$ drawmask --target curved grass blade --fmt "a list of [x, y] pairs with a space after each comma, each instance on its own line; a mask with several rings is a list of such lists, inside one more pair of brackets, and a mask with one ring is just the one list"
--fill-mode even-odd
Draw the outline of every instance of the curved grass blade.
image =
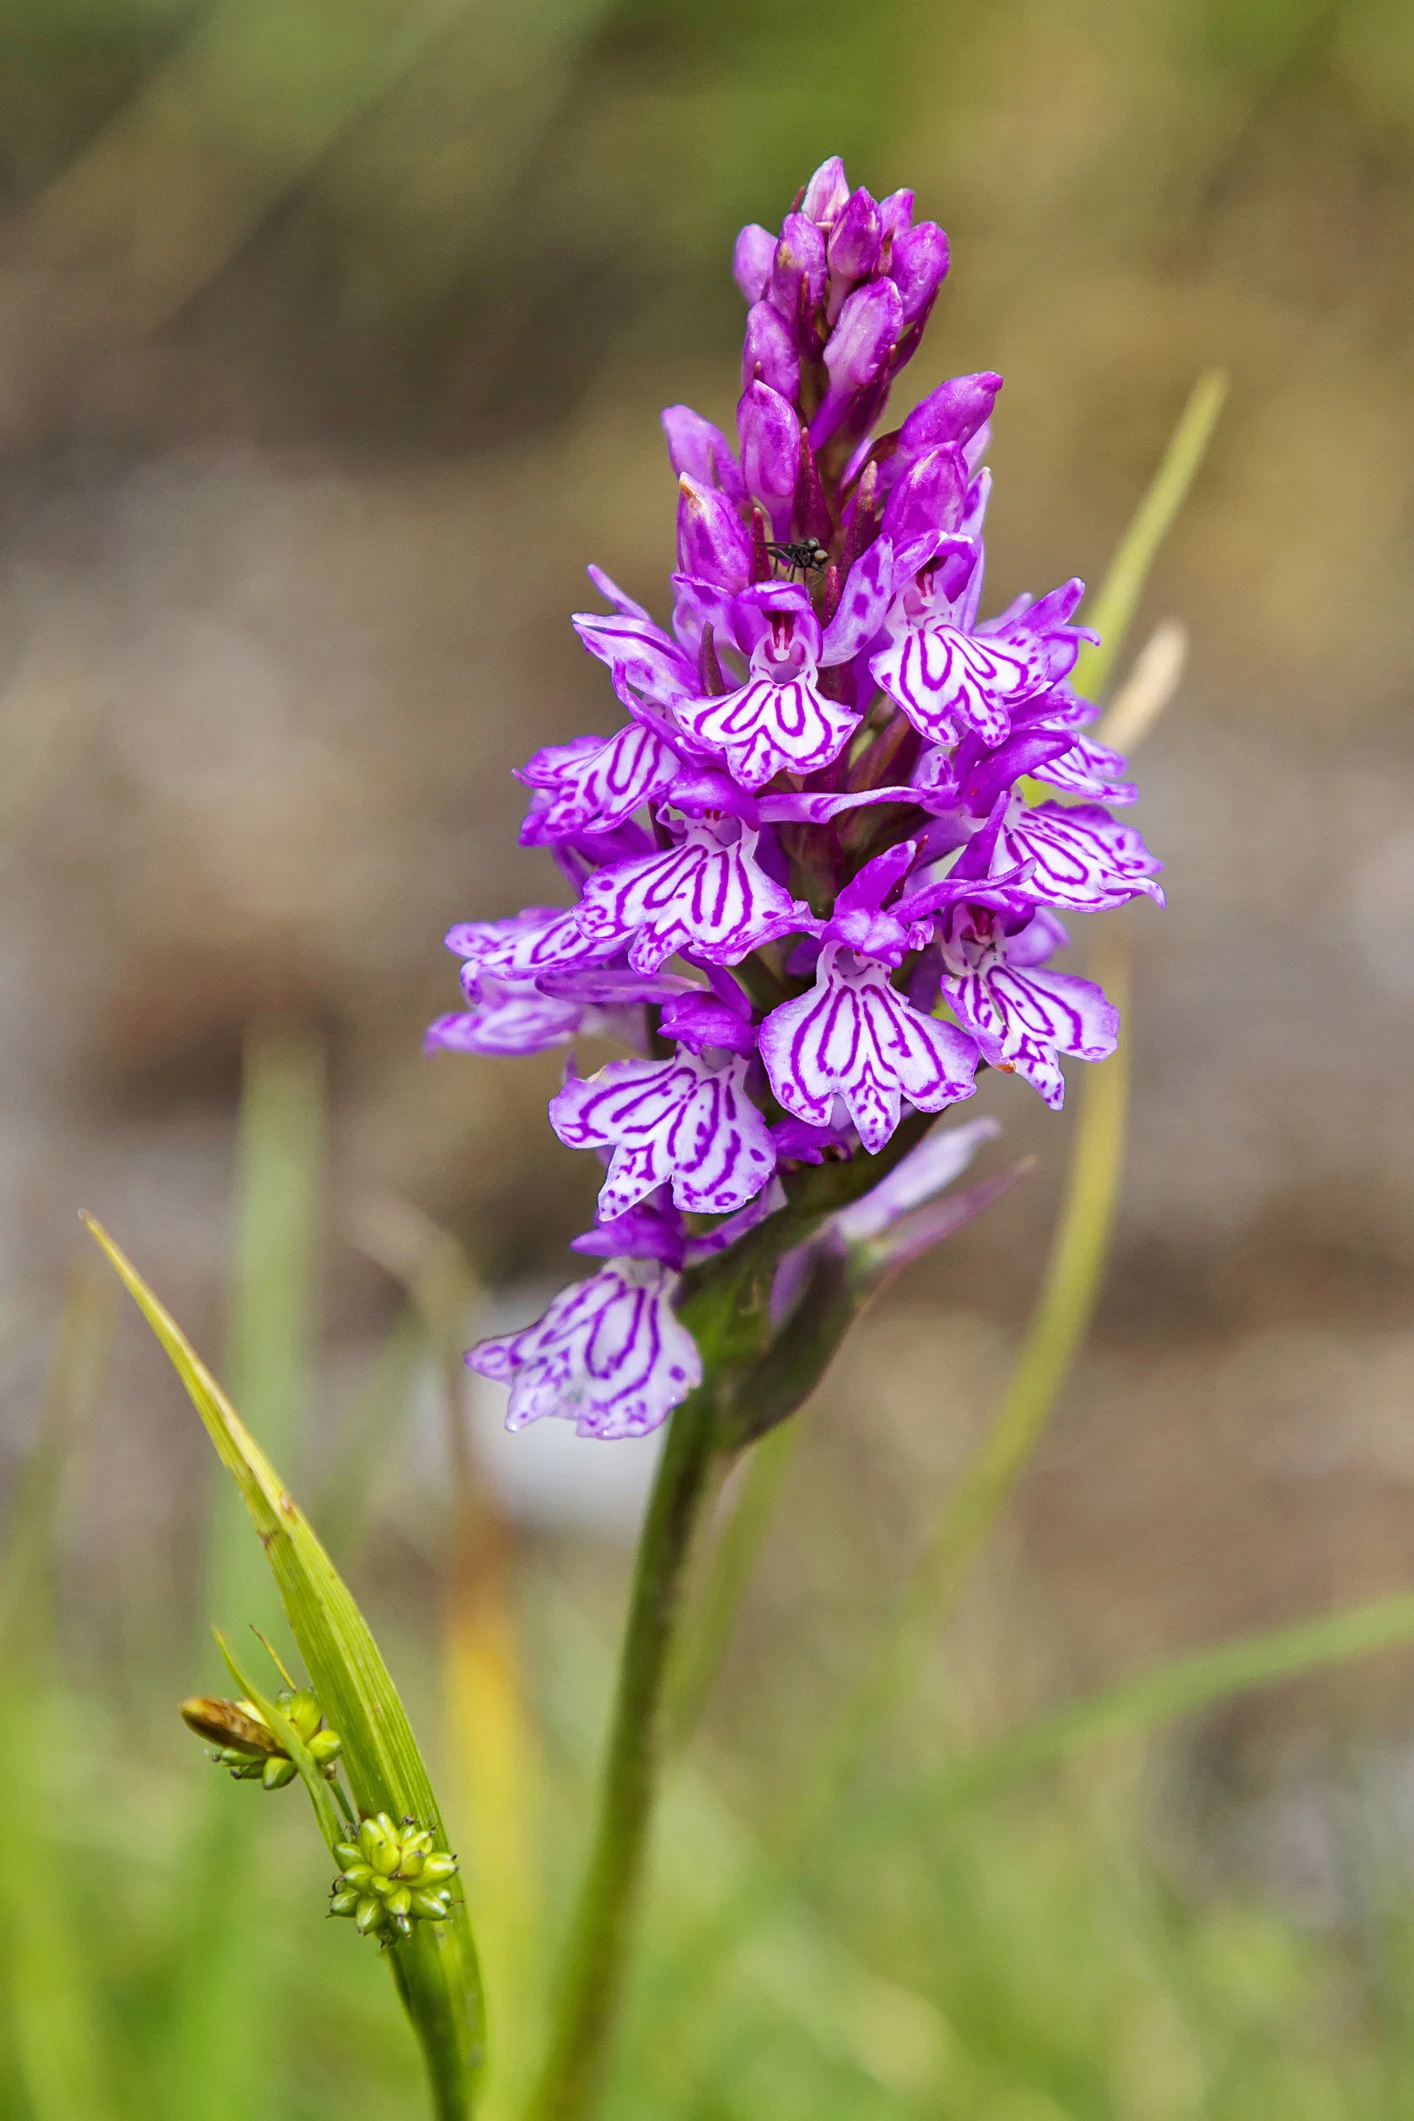
[[[275, 1469], [175, 1322], [97, 1220], [85, 1214], [83, 1220], [116, 1269], [170, 1359], [243, 1498], [267, 1554], [293, 1635], [324, 1713], [343, 1738], [343, 1765], [359, 1811], [414, 1816], [446, 1842], [441, 1814], [410, 1725], [380, 1652], [348, 1588]], [[484, 2008], [478, 1963], [465, 1904], [458, 1898], [446, 1924], [418, 1924], [411, 1937], [388, 1948], [394, 1978], [423, 2049], [439, 2121], [463, 2121], [471, 2113], [484, 2061]]]
[[1201, 374], [1194, 386], [1167, 449], [1115, 553], [1101, 587], [1082, 616], [1101, 635], [1100, 646], [1083, 645], [1070, 681], [1078, 692], [1092, 698], [1104, 690], [1127, 635], [1155, 559], [1186, 498], [1204, 458], [1229, 388], [1227, 374], [1217, 368]]

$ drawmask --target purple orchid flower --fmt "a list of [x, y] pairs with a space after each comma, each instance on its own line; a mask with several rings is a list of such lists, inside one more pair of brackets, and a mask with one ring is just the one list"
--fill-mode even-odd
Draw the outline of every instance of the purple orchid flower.
[[547, 1416], [574, 1420], [578, 1434], [609, 1440], [643, 1435], [656, 1428], [702, 1379], [702, 1360], [693, 1338], [677, 1318], [672, 1305], [681, 1277], [655, 1259], [614, 1259], [596, 1275], [561, 1292], [538, 1322], [516, 1334], [482, 1341], [467, 1354], [467, 1363], [481, 1375], [511, 1386], [507, 1426], [515, 1430]]
[[873, 677], [925, 738], [934, 743], [955, 743], [965, 730], [975, 730], [988, 744], [1001, 744], [1009, 734], [1014, 710], [1052, 688], [1074, 665], [1083, 632], [1066, 624], [1084, 589], [1076, 579], [993, 630], [970, 632], [955, 622], [954, 602], [946, 593], [946, 571], [930, 560], [898, 602], [892, 621], [893, 639], [870, 663]]
[[764, 1115], [746, 1092], [747, 1061], [732, 1055], [716, 1066], [700, 1055], [682, 1051], [671, 1061], [612, 1061], [591, 1078], [570, 1080], [548, 1107], [551, 1124], [567, 1147], [613, 1150], [607, 1177], [599, 1195], [599, 1213], [607, 1220], [624, 1214], [660, 1184], [670, 1183], [675, 1205], [692, 1213], [725, 1214], [744, 1206], [774, 1174], [776, 1156]]
[[546, 844], [582, 835], [612, 831], [627, 823], [640, 808], [666, 792], [681, 769], [681, 760], [653, 730], [633, 722], [608, 740], [586, 737], [540, 749], [517, 774], [533, 791], [531, 806], [521, 828], [522, 845]]
[[654, 972], [680, 949], [713, 964], [735, 964], [764, 943], [810, 923], [810, 911], [764, 870], [756, 858], [759, 834], [733, 819], [690, 824], [680, 844], [600, 871], [590, 878], [574, 916], [587, 949], [621, 949], [628, 938], [629, 963], [641, 972]]
[[1051, 968], [1064, 914], [1102, 911], [1144, 894], [1162, 905], [1157, 859], [1111, 808], [1135, 799], [1123, 758], [1088, 735], [1098, 713], [1068, 683], [1086, 629], [1075, 622], [1080, 582], [984, 616], [987, 443], [1002, 378], [987, 370], [943, 381], [889, 434], [875, 431], [894, 380], [913, 354], [948, 267], [948, 240], [905, 189], [878, 200], [829, 157], [775, 232], [753, 223], [737, 239], [733, 269], [747, 305], [736, 447], [711, 420], [677, 404], [662, 419], [679, 493], [671, 629], [595, 567], [588, 571], [607, 608], [573, 620], [629, 717], [615, 733], [544, 746], [519, 771], [531, 794], [521, 842], [550, 848], [577, 901], [451, 930], [466, 1000], [428, 1031], [428, 1048], [488, 1055], [538, 1052], [588, 1035], [617, 1037], [633, 1056], [567, 1081], [550, 1108], [559, 1139], [604, 1159], [597, 1222], [573, 1247], [606, 1263], [525, 1331], [472, 1351], [476, 1367], [512, 1385], [512, 1423], [558, 1414], [593, 1436], [643, 1434], [686, 1398], [703, 1366], [676, 1310], [687, 1273], [696, 1317], [745, 1239], [741, 1273], [772, 1263], [770, 1218], [822, 1199], [844, 1203], [801, 1240], [799, 1213], [779, 1224], [788, 1315], [745, 1307], [769, 1338], [753, 1371], [765, 1407], [793, 1404], [823, 1358], [801, 1340], [837, 1332], [870, 1279], [966, 1221], [1010, 1182], [1013, 1171], [942, 1203], [934, 1197], [988, 1129], [984, 1124], [931, 1134], [870, 1191], [868, 1159], [899, 1157], [904, 1116], [939, 1112], [973, 1095], [978, 1060], [1026, 1078], [1052, 1106], [1062, 1101], [1064, 1058], [1098, 1060], [1114, 1049], [1117, 1013], [1093, 983]]
[[904, 1098], [920, 1110], [936, 1112], [973, 1094], [977, 1047], [962, 1031], [922, 1015], [890, 985], [887, 968], [831, 944], [822, 950], [812, 991], [774, 1010], [761, 1027], [760, 1050], [775, 1097], [787, 1111], [817, 1127], [830, 1126], [839, 1099], [868, 1151], [878, 1152], [898, 1127]]
[[759, 789], [783, 770], [803, 775], [831, 764], [858, 726], [859, 712], [825, 696], [818, 683], [819, 670], [849, 662], [877, 631], [887, 608], [892, 548], [882, 538], [852, 572], [847, 595], [823, 634], [804, 587], [787, 582], [758, 584], [735, 597], [732, 607], [732, 640], [749, 662], [747, 683], [727, 695], [681, 706], [678, 719], [692, 735], [724, 756], [733, 775], [749, 789]]
[[1059, 922], [1046, 912], [1010, 920], [989, 909], [963, 903], [945, 915], [940, 925], [942, 965], [941, 989], [961, 1024], [975, 1039], [982, 1055], [993, 1067], [1025, 1076], [1054, 1110], [1062, 1108], [1065, 1086], [1058, 1055], [1070, 1055], [1090, 1061], [1102, 1060], [1116, 1049], [1119, 1015], [1096, 984], [1075, 975], [1045, 970], [1045, 960], [1069, 940]]

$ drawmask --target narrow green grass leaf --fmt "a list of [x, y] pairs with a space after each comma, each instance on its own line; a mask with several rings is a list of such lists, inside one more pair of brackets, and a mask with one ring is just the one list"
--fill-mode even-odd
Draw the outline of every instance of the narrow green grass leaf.
[[1198, 378], [1163, 457], [1118, 548], [1097, 595], [1080, 616], [1101, 635], [1100, 646], [1082, 645], [1071, 681], [1078, 692], [1093, 699], [1103, 693], [1130, 628], [1152, 566], [1200, 468], [1228, 390], [1228, 377], [1220, 370], [1210, 370]]
[[[445, 1830], [432, 1786], [403, 1707], [380, 1652], [351, 1594], [274, 1467], [171, 1316], [97, 1220], [85, 1214], [85, 1222], [131, 1293], [172, 1363], [243, 1499], [266, 1551], [290, 1626], [327, 1721], [342, 1735], [344, 1768], [359, 1812], [411, 1816], [432, 1827], [445, 1847]], [[462, 2121], [471, 2111], [484, 2057], [484, 2009], [477, 1959], [464, 1903], [458, 1898], [446, 1924], [417, 1924], [411, 1938], [388, 1949], [394, 1975], [424, 2050], [440, 2121]]]

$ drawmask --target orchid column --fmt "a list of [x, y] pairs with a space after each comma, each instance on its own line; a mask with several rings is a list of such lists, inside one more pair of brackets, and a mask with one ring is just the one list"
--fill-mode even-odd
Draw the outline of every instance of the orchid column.
[[625, 718], [615, 732], [541, 750], [520, 772], [531, 793], [521, 841], [550, 848], [576, 900], [452, 930], [467, 1006], [431, 1027], [430, 1047], [515, 1055], [609, 1033], [630, 1051], [584, 1080], [571, 1060], [549, 1116], [559, 1138], [604, 1160], [597, 1221], [573, 1246], [605, 1264], [564, 1291], [535, 1325], [470, 1351], [475, 1369], [510, 1386], [510, 1427], [553, 1415], [602, 1440], [643, 1436], [675, 1413], [640, 1549], [600, 1820], [539, 2112], [558, 2121], [585, 2112], [596, 2087], [617, 2002], [651, 1806], [660, 1698], [684, 1560], [714, 1465], [800, 1405], [872, 1288], [995, 1196], [1005, 1178], [940, 1201], [990, 1127], [934, 1128], [931, 1118], [972, 1096], [980, 1065], [1023, 1075], [1055, 1109], [1065, 1096], [1061, 1058], [1101, 1059], [1114, 1049], [1118, 1016], [1097, 986], [1048, 963], [1068, 939], [1063, 919], [1159, 894], [1156, 861], [1111, 810], [1134, 799], [1122, 759], [1084, 734], [1097, 711], [1068, 685], [1081, 640], [1078, 579], [982, 620], [989, 421], [1002, 380], [990, 372], [945, 381], [894, 429], [878, 434], [894, 379], [916, 350], [948, 266], [947, 238], [900, 191], [877, 203], [832, 157], [813, 176], [777, 235], [753, 225], [737, 239], [735, 275], [748, 304], [736, 446], [685, 406], [662, 416], [680, 494], [670, 630], [591, 566], [606, 611], [575, 616], [584, 647], [604, 663]]

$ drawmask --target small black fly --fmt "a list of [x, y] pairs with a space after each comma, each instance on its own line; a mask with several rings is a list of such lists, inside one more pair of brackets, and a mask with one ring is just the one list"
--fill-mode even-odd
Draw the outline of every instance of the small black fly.
[[828, 563], [828, 552], [818, 539], [812, 537], [799, 542], [768, 542], [765, 548], [774, 564], [786, 566], [786, 579], [794, 581], [797, 571], [804, 578], [807, 574], [823, 570]]

